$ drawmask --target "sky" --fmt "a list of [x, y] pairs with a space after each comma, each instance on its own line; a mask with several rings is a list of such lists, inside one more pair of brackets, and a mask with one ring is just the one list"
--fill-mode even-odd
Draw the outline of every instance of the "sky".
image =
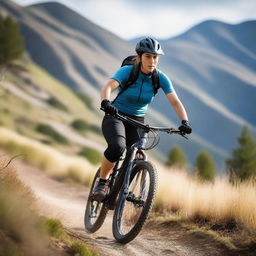
[[[55, 0], [76, 11], [91, 21], [112, 32], [124, 39], [130, 39], [141, 36], [151, 36], [160, 39], [166, 39], [180, 34], [197, 24], [206, 20], [213, 19], [225, 22], [232, 24], [236, 24], [247, 20], [256, 19], [256, 0]], [[47, 0], [12, 0], [21, 5], [27, 5], [42, 2], [47, 2]]]

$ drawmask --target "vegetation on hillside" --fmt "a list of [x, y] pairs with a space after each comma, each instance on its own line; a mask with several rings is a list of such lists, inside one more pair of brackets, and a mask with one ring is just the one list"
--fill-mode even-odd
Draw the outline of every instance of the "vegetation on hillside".
[[46, 124], [38, 124], [36, 127], [36, 131], [37, 131], [43, 134], [48, 136], [53, 139], [57, 142], [63, 144], [68, 144], [68, 140], [63, 136], [59, 133], [53, 128], [50, 126]]
[[168, 166], [175, 167], [181, 169], [185, 169], [187, 165], [187, 160], [185, 155], [180, 146], [174, 146], [170, 151], [168, 155], [166, 165]]
[[256, 179], [256, 143], [247, 127], [243, 127], [240, 135], [237, 139], [238, 143], [238, 147], [234, 149], [232, 153], [232, 157], [228, 159], [226, 161], [229, 174], [230, 174], [230, 178], [234, 183], [234, 179], [238, 178], [242, 180], [246, 180], [252, 178]]
[[90, 148], [84, 147], [83, 147], [81, 151], [78, 152], [78, 155], [82, 156], [88, 159], [91, 163], [95, 165], [100, 163], [100, 162], [102, 158], [102, 154], [100, 153], [96, 150]]
[[229, 182], [228, 177], [216, 177], [214, 182], [202, 182], [198, 179], [190, 174], [183, 172], [177, 169], [166, 170], [166, 167], [162, 168], [158, 165], [159, 175], [159, 185], [153, 211], [156, 220], [160, 220], [168, 224], [172, 220], [176, 220], [184, 224], [188, 223], [190, 227], [195, 225], [204, 229], [216, 232], [219, 237], [227, 240], [232, 248], [243, 248], [252, 252], [256, 245], [256, 207], [255, 203], [256, 199], [256, 183], [251, 181], [245, 182], [237, 182], [235, 186]]
[[62, 180], [69, 179], [75, 180], [75, 181], [86, 185], [90, 184], [93, 175], [96, 168], [91, 165], [87, 160], [81, 157], [76, 156], [72, 156], [62, 153], [50, 146], [46, 145], [34, 140], [27, 138], [7, 129], [0, 128], [0, 146], [3, 150], [11, 155], [19, 155], [27, 162], [33, 165], [37, 166], [48, 174], [52, 177]]
[[52, 106], [63, 111], [66, 111], [67, 113], [68, 109], [67, 106], [58, 100], [56, 97], [52, 96], [50, 98], [46, 100], [47, 103]]
[[9, 16], [4, 17], [0, 13], [0, 67], [3, 66], [7, 66], [11, 64], [14, 60], [19, 59], [22, 55], [24, 51], [24, 41], [19, 31], [19, 27], [16, 21], [14, 20]]
[[195, 169], [195, 173], [200, 180], [205, 181], [214, 181], [214, 179], [216, 175], [216, 167], [214, 162], [211, 156], [207, 151], [202, 151], [204, 152], [199, 153], [197, 157], [196, 156]]

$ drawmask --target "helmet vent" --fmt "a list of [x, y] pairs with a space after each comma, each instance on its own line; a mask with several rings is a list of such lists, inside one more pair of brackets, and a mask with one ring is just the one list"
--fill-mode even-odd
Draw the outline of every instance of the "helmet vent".
[[148, 38], [143, 39], [139, 42], [137, 43], [135, 51], [139, 54], [141, 54], [145, 52], [156, 54], [162, 55], [164, 54], [161, 48], [161, 46], [157, 40], [148, 37]]

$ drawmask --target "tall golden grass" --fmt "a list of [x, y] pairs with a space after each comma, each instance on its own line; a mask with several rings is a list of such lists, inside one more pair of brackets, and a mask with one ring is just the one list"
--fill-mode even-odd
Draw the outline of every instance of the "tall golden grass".
[[[39, 256], [50, 255], [48, 256], [66, 255], [71, 252], [75, 254], [80, 252], [86, 252], [86, 254], [78, 254], [81, 255], [90, 255], [95, 256], [99, 255], [95, 251], [90, 249], [87, 245], [72, 237], [69, 234], [58, 219], [47, 219], [39, 215], [34, 195], [30, 189], [21, 182], [17, 176], [13, 166], [9, 164], [9, 158], [1, 156], [0, 159], [0, 256], [18, 256], [22, 255], [31, 256], [37, 255]], [[62, 250], [54, 245], [59, 243], [65, 244], [70, 250], [64, 249]]]
[[35, 255], [49, 255], [48, 247], [49, 243], [49, 239], [45, 233], [41, 231], [41, 219], [37, 216], [34, 204], [34, 198], [32, 192], [20, 182], [12, 168], [8, 167], [3, 169], [7, 162], [2, 156], [0, 159], [0, 255], [26, 255], [30, 256]]
[[[203, 183], [185, 172], [175, 169], [169, 169], [156, 163], [159, 174], [159, 185], [154, 208], [155, 212], [160, 212], [167, 216], [174, 212], [184, 219], [191, 220], [200, 219], [216, 223], [225, 225], [232, 222], [240, 223], [251, 229], [256, 230], [256, 184], [251, 181], [236, 184], [235, 186], [229, 183], [227, 177], [217, 177], [214, 183]], [[63, 154], [49, 146], [40, 143], [36, 141], [22, 136], [12, 131], [0, 127], [0, 146], [13, 155], [22, 154], [27, 161], [38, 166], [51, 176], [59, 179], [70, 178], [85, 185], [89, 185], [95, 172], [96, 168], [83, 158]]]
[[80, 183], [88, 185], [91, 181], [92, 177], [95, 173], [96, 167], [89, 163], [86, 159], [81, 157], [68, 155], [60, 152], [52, 147], [41, 143], [32, 139], [22, 136], [10, 130], [4, 128], [0, 128], [0, 147], [12, 155], [21, 155], [22, 159], [29, 163], [37, 166], [43, 170], [52, 177], [60, 179], [71, 178]]
[[167, 215], [174, 212], [179, 215], [182, 219], [191, 220], [203, 220], [222, 225], [226, 225], [229, 223], [238, 223], [256, 231], [256, 184], [251, 181], [238, 183], [235, 185], [229, 184], [227, 177], [217, 177], [214, 183], [203, 183], [185, 172], [180, 171], [176, 169], [172, 169], [166, 170], [166, 167], [158, 166], [159, 174], [159, 185], [154, 210], [161, 212]]

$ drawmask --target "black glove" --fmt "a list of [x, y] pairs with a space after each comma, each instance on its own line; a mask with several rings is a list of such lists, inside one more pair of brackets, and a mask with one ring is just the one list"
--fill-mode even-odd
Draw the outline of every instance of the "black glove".
[[192, 131], [192, 129], [188, 121], [186, 120], [182, 120], [182, 124], [178, 129], [182, 132], [187, 133], [185, 134], [190, 134]]
[[102, 100], [101, 104], [101, 108], [103, 108], [103, 110], [107, 113], [111, 115], [116, 115], [118, 111], [116, 107], [113, 105], [112, 105], [110, 101], [106, 99], [105, 99], [103, 100]]

